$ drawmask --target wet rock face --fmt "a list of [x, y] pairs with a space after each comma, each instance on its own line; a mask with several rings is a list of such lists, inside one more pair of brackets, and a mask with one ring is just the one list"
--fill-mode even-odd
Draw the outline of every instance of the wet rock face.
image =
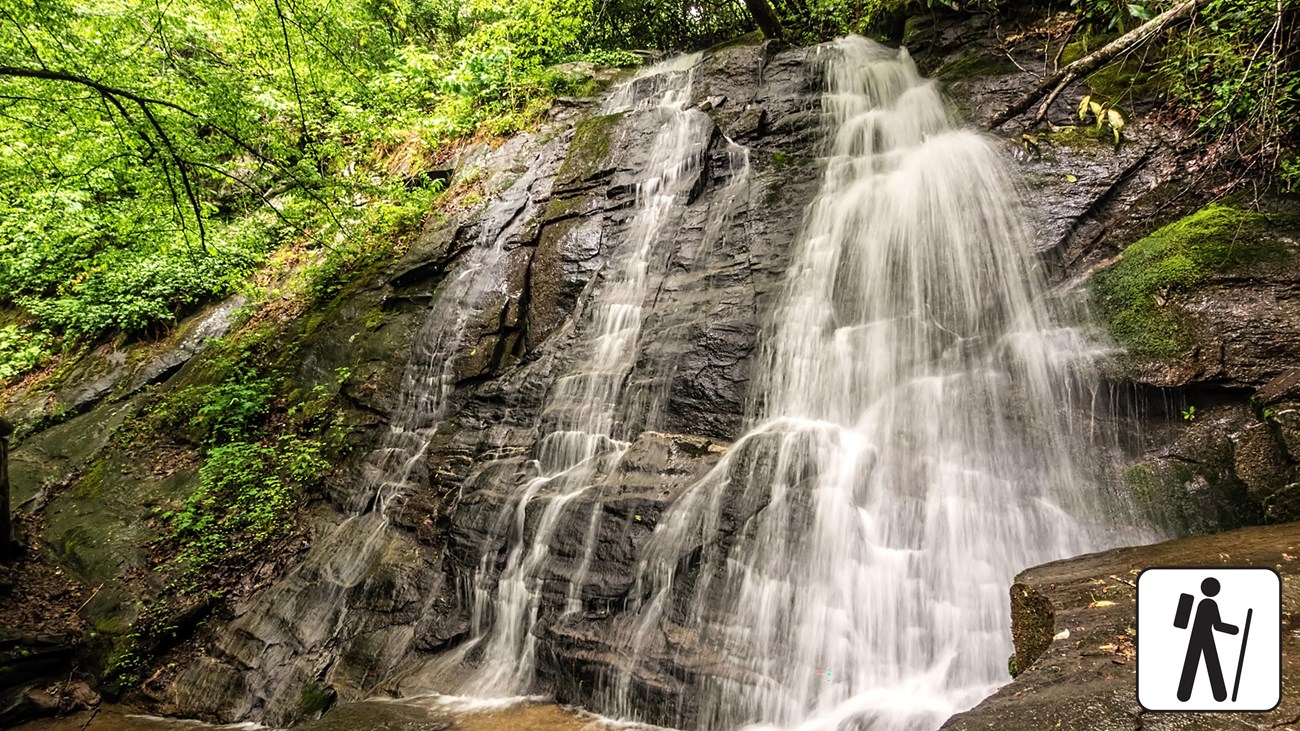
[[1211, 205], [1163, 227], [1125, 248], [1118, 257], [1092, 276], [1089, 285], [1101, 317], [1128, 353], [1121, 359], [1126, 378], [1142, 387], [1157, 386], [1167, 408], [1148, 409], [1146, 451], [1124, 476], [1140, 499], [1184, 514], [1163, 523], [1185, 533], [1201, 533], [1265, 521], [1278, 522], [1300, 518], [1295, 503], [1298, 461], [1288, 444], [1294, 442], [1295, 364], [1300, 361], [1300, 321], [1292, 301], [1300, 290], [1300, 243], [1296, 238], [1297, 207], [1291, 200], [1265, 199], [1259, 211], [1230, 203]]
[[[21, 388], [10, 394], [0, 408], [0, 413], [17, 425], [15, 440], [21, 440], [32, 432], [81, 414], [105, 402], [118, 402], [133, 396], [147, 386], [165, 381], [196, 356], [205, 350], [212, 339], [223, 335], [235, 324], [240, 309], [246, 301], [242, 295], [236, 295], [184, 319], [163, 342], [129, 351], [106, 345], [87, 351], [67, 367], [67, 371], [52, 389]], [[75, 431], [94, 433], [94, 429], [83, 425]]]
[[[1203, 147], [1180, 131], [1142, 117], [1154, 106], [1153, 87], [1124, 66], [1070, 84], [1047, 113], [1052, 128], [1019, 134], [1029, 123], [1026, 115], [1001, 127], [1009, 153], [1020, 160], [1026, 208], [1037, 228], [1039, 248], [1049, 277], [1084, 293], [1096, 318], [1126, 352], [1117, 354], [1110, 373], [1116, 398], [1130, 407], [1122, 425], [1126, 458], [1122, 481], [1148, 515], [1173, 534], [1206, 533], [1260, 522], [1298, 519], [1295, 460], [1285, 448], [1294, 401], [1268, 391], [1300, 362], [1300, 309], [1295, 306], [1300, 287], [1300, 207], [1294, 199], [1245, 194], [1222, 200], [1224, 181]], [[936, 75], [967, 120], [982, 125], [1033, 84], [1031, 72], [1050, 72], [1056, 50], [1069, 54], [1052, 35], [1053, 22], [1026, 5], [994, 18], [943, 13], [911, 19], [903, 39], [923, 67]], [[1132, 118], [1121, 145], [1078, 123], [1077, 100], [1092, 92], [1113, 99], [1118, 82]]]
[[1300, 352], [1300, 320], [1293, 303], [1300, 288], [1300, 242], [1297, 238], [1300, 207], [1280, 200], [1263, 200], [1263, 211], [1230, 202], [1213, 204], [1165, 226], [1123, 249], [1118, 259], [1094, 275], [1091, 286], [1102, 317], [1128, 351], [1139, 380], [1155, 386], [1178, 387], [1205, 382], [1231, 388], [1258, 388], [1293, 367]]
[[60, 699], [44, 691], [43, 686], [50, 681], [66, 677], [74, 666], [75, 648], [65, 636], [26, 634], [0, 627], [0, 724], [15, 724], [31, 717], [54, 714], [60, 710]]
[[[1018, 576], [1011, 590], [1017, 678], [973, 709], [953, 717], [943, 727], [943, 731], [1073, 729], [1083, 730], [1142, 729], [1232, 730], [1275, 729], [1293, 725], [1300, 712], [1300, 695], [1295, 689], [1300, 666], [1300, 635], [1293, 630], [1300, 616], [1300, 534], [1292, 524], [1245, 529], [1134, 548], [1120, 549], [1059, 561], [1030, 569]], [[1283, 691], [1281, 704], [1272, 712], [1236, 714], [1147, 713], [1137, 704], [1133, 630], [1135, 599], [1133, 584], [1139, 571], [1150, 566], [1204, 566], [1209, 565], [1274, 567], [1282, 577], [1282, 624]]]
[[[466, 321], [453, 369], [454, 390], [444, 420], [432, 438], [414, 492], [388, 513], [388, 527], [358, 518], [343, 538], [325, 513], [301, 568], [234, 610], [230, 622], [203, 637], [201, 650], [160, 697], [167, 711], [226, 720], [253, 719], [279, 724], [314, 715], [334, 701], [365, 697], [384, 685], [390, 675], [463, 640], [469, 629], [468, 605], [459, 588], [487, 565], [486, 584], [506, 559], [503, 522], [519, 485], [531, 475], [537, 435], [565, 404], [543, 405], [555, 379], [581, 361], [590, 342], [585, 313], [614, 277], [610, 263], [626, 245], [638, 185], [664, 114], [653, 109], [611, 114], [591, 110], [483, 154], [473, 165], [489, 171], [490, 205], [460, 221], [435, 222], [380, 286], [334, 315], [342, 326], [304, 350], [303, 371], [326, 373], [363, 355], [344, 394], [373, 419], [372, 440], [381, 434], [397, 393], [395, 353], [407, 353], [420, 319], [458, 277], [471, 275], [475, 249], [499, 244], [503, 251], [485, 304]], [[704, 145], [668, 223], [654, 244], [640, 341], [645, 345], [627, 380], [627, 421], [615, 430], [637, 438], [623, 461], [608, 465], [607, 484], [565, 511], [543, 574], [539, 634], [559, 617], [571, 583], [582, 575], [580, 598], [592, 618], [607, 615], [628, 598], [641, 549], [667, 502], [706, 471], [741, 427], [759, 323], [776, 290], [818, 172], [808, 146], [816, 131], [814, 70], [800, 50], [773, 57], [764, 45], [741, 45], [707, 56], [696, 81], [712, 89], [698, 130]], [[540, 672], [570, 682], [564, 659], [575, 651], [557, 630]], [[383, 325], [372, 331], [358, 325], [377, 298], [384, 313]], [[584, 564], [585, 540], [596, 516], [595, 559]], [[748, 171], [722, 131], [750, 147]], [[347, 506], [352, 485], [332, 485], [331, 502]], [[377, 555], [373, 565], [351, 566], [348, 555]], [[541, 501], [525, 520], [533, 531]]]
[[[626, 430], [637, 438], [624, 462], [598, 471], [599, 489], [576, 501], [554, 533], [545, 570], [538, 577], [538, 682], [559, 700], [597, 708], [612, 708], [609, 681], [623, 663], [619, 648], [631, 630], [620, 609], [634, 598], [637, 554], [664, 508], [717, 459], [680, 448], [691, 439], [723, 444], [740, 434], [760, 328], [780, 286], [801, 217], [816, 187], [819, 113], [816, 54], [808, 50], [773, 53], [761, 46], [743, 45], [704, 55], [692, 100], [709, 114], [717, 131], [664, 258], [643, 323], [644, 352], [629, 380], [630, 393], [657, 394], [659, 411], [635, 413]], [[459, 491], [437, 519], [447, 535], [446, 587], [493, 577], [505, 564], [507, 517], [518, 486], [532, 476], [532, 447], [547, 417], [541, 413], [550, 380], [577, 361], [583, 310], [605, 283], [603, 266], [624, 236], [627, 207], [654, 123], [646, 114], [595, 116], [578, 123], [533, 241], [519, 357], [462, 389], [445, 430], [429, 449], [430, 472], [440, 491]], [[1173, 394], [1158, 408], [1137, 408], [1128, 423], [1136, 441], [1128, 487], [1146, 491], [1150, 517], [1177, 533], [1199, 533], [1280, 518], [1287, 504], [1295, 481], [1282, 435], [1296, 433], [1286, 406], [1265, 414], [1244, 403], [1239, 390]], [[1039, 234], [1037, 243], [1054, 281], [1078, 280], [1153, 228], [1149, 212], [1164, 206], [1167, 183], [1187, 170], [1171, 131], [1137, 125], [1119, 149], [1084, 134], [1065, 133], [1033, 141], [1007, 141], [1008, 153], [1020, 160], [1029, 189], [1025, 202]], [[726, 676], [726, 662], [701, 644], [697, 629], [667, 622], [669, 631], [642, 649], [642, 669], [626, 688], [641, 709], [662, 708], [662, 722], [689, 720], [699, 711], [689, 688], [701, 675]], [[735, 174], [725, 155], [726, 137], [749, 147], [753, 178], [746, 198], [720, 236], [710, 236], [708, 211]], [[994, 63], [948, 86], [964, 110], [992, 91], [1011, 97], [1033, 82], [1032, 76]], [[437, 650], [468, 635], [468, 600], [461, 594], [438, 605], [444, 614], [421, 625], [416, 647]], [[926, 52], [931, 66], [960, 58], [963, 41], [990, 32], [970, 19], [947, 28]], [[599, 512], [594, 552], [578, 591], [584, 611], [565, 612], [570, 584], [579, 574], [586, 532]], [[750, 505], [724, 506], [723, 522], [742, 524]], [[534, 532], [544, 499], [524, 515], [524, 536]], [[1181, 421], [1177, 413], [1192, 398], [1201, 402], [1200, 415]], [[1271, 379], [1275, 368], [1240, 371], [1243, 379]], [[1041, 598], [1028, 591], [1020, 604], [1047, 609]], [[1017, 659], [1021, 669], [1033, 665], [1034, 648]], [[1042, 56], [1020, 49], [1024, 64]], [[684, 437], [639, 433], [647, 427]], [[1279, 386], [1278, 404], [1294, 403]]]
[[[356, 429], [353, 455], [307, 516], [316, 540], [295, 571], [241, 603], [199, 635], [169, 686], [149, 691], [167, 713], [281, 724], [316, 716], [333, 704], [391, 689], [402, 672], [457, 647], [470, 633], [468, 582], [477, 577], [489, 588], [506, 561], [507, 517], [519, 486], [535, 473], [536, 441], [565, 404], [547, 404], [556, 379], [582, 361], [593, 300], [617, 277], [609, 268], [626, 243], [639, 182], [663, 117], [650, 110], [606, 114], [594, 100], [562, 100], [541, 130], [463, 154], [457, 172], [482, 171], [471, 184], [489, 202], [461, 216], [433, 221], [399, 262], [328, 311], [300, 352], [297, 380], [309, 389], [345, 366], [354, 374], [341, 388]], [[654, 244], [637, 361], [628, 375], [617, 433], [632, 444], [621, 462], [599, 466], [590, 489], [562, 515], [540, 583], [538, 685], [564, 701], [599, 708], [607, 701], [602, 682], [621, 666], [620, 639], [630, 631], [621, 610], [634, 596], [640, 554], [666, 506], [711, 469], [744, 427], [762, 328], [779, 292], [821, 166], [818, 50], [785, 49], [749, 41], [704, 53], [689, 102], [701, 115], [702, 150], [671, 220]], [[1117, 381], [1167, 389], [1134, 409], [1125, 426], [1135, 435], [1125, 480], [1153, 519], [1183, 534], [1300, 516], [1300, 388], [1291, 257], [1285, 263], [1210, 278], [1156, 306], [1178, 308], [1198, 349], [1161, 371], [1126, 370]], [[1136, 121], [1119, 149], [1076, 131], [1004, 142], [1025, 176], [1025, 206], [1037, 228], [1037, 247], [1053, 282], [1078, 282], [1175, 215], [1166, 190], [1193, 166], [1169, 130]], [[390, 427], [407, 359], [431, 308], [471, 271], [475, 253], [500, 239], [502, 252], [486, 304], [465, 321], [448, 404], [413, 479], [414, 488], [379, 521], [373, 514], [348, 520], [364, 457]], [[142, 568], [148, 506], [188, 493], [195, 473], [188, 469], [151, 478], [118, 464], [101, 475], [101, 490], [62, 495], [48, 507], [47, 546], [93, 584]], [[173, 353], [139, 367], [100, 369], [70, 383], [65, 401], [86, 414], [30, 437], [14, 454], [19, 503], [84, 466], [114, 426], [130, 416], [137, 383], [167, 381], [191, 351]], [[1005, 57], [986, 16], [941, 16], [908, 40], [923, 67], [934, 70], [965, 117], [979, 122], [1036, 81]], [[688, 689], [698, 675], [724, 675], [726, 662], [701, 645], [698, 629], [670, 622], [629, 689], [643, 708], [664, 708], [664, 722], [696, 714]], [[88, 609], [105, 625], [129, 632], [137, 597], [108, 591]], [[1028, 621], [1017, 653], [1018, 669], [1035, 668], [1043, 628]], [[1031, 39], [1012, 46], [1012, 60], [1029, 69], [1044, 58]], [[723, 505], [722, 524], [740, 526], [761, 505]], [[1046, 611], [1036, 583], [1022, 581], [1021, 605]], [[570, 584], [580, 577], [581, 612], [565, 613]], [[87, 530], [119, 525], [102, 544], [83, 540]], [[545, 499], [525, 514], [524, 536], [533, 534]], [[682, 547], [684, 567], [704, 546]], [[36, 400], [18, 399], [20, 407], [44, 414]], [[731, 143], [748, 148], [748, 172]], [[593, 524], [596, 550], [583, 550]], [[1276, 248], [1293, 258], [1293, 240]]]

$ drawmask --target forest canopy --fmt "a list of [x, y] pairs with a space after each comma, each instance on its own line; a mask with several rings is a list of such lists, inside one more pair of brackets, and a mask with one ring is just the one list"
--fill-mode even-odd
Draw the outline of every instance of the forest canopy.
[[[848, 32], [893, 35], [907, 14], [949, 8], [935, 0], [688, 0], [684, 2], [585, 0], [0, 0], [0, 379], [11, 379], [103, 338], [155, 336], [197, 306], [250, 284], [249, 274], [272, 263], [301, 265], [304, 296], [322, 299], [335, 293], [348, 272], [389, 256], [428, 213], [446, 181], [428, 174], [448, 147], [465, 138], [507, 135], [536, 123], [557, 95], [591, 93], [593, 67], [638, 65], [637, 49], [686, 50], [725, 41], [759, 27], [792, 43], [813, 42]], [[1285, 181], [1300, 179], [1293, 151], [1300, 79], [1293, 65], [1295, 10], [1288, 0], [1207, 0], [1196, 19], [1142, 58], [1159, 76], [1169, 108], [1207, 141], [1228, 139]], [[1174, 3], [1076, 0], [1062, 10], [1074, 14], [1078, 36], [1113, 37]], [[1015, 3], [983, 0], [960, 9], [991, 13]]]

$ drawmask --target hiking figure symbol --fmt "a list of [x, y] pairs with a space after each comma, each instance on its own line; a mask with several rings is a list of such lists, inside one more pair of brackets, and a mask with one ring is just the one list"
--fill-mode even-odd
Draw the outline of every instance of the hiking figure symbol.
[[[1220, 703], [1228, 697], [1219, 656], [1216, 632], [1231, 636], [1238, 634], [1240, 627], [1223, 621], [1220, 615], [1218, 605], [1214, 598], [1220, 591], [1220, 582], [1211, 576], [1201, 582], [1200, 589], [1204, 597], [1196, 606], [1194, 620], [1191, 614], [1196, 597], [1185, 593], [1181, 594], [1173, 624], [1179, 629], [1191, 629], [1177, 694], [1179, 701], [1186, 702], [1191, 699], [1200, 664], [1204, 662], [1214, 699]], [[1232, 695], [1234, 703], [1237, 698], [1253, 609], [1247, 609]]]
[[[1230, 713], [1270, 711], [1278, 707], [1282, 697], [1282, 653], [1284, 634], [1281, 572], [1266, 566], [1145, 567], [1138, 572], [1134, 596], [1134, 640], [1136, 700], [1145, 711], [1192, 713]], [[1110, 611], [1121, 617], [1122, 604]], [[1293, 534], [1287, 534], [1287, 545], [1293, 545]]]

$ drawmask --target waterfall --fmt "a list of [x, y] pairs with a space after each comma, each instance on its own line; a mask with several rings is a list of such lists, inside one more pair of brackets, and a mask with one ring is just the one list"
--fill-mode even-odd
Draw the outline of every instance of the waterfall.
[[[364, 631], [374, 634], [363, 639], [375, 667], [391, 668], [408, 649], [416, 628], [411, 623], [376, 627], [368, 612], [354, 610], [375, 584], [385, 581], [378, 568], [392, 557], [397, 537], [390, 527], [390, 515], [418, 484], [427, 483], [426, 453], [455, 383], [455, 365], [464, 348], [466, 326], [495, 299], [508, 296], [509, 285], [501, 269], [507, 245], [535, 212], [536, 186], [548, 182], [554, 171], [538, 165], [528, 169], [482, 213], [462, 253], [448, 261], [449, 271], [415, 335], [388, 423], [376, 447], [365, 456], [356, 483], [342, 501], [344, 519], [317, 539], [301, 564], [268, 590], [254, 596], [215, 644], [222, 662], [250, 673], [248, 681], [231, 671], [200, 663], [187, 670], [183, 686], [193, 698], [226, 698], [237, 707], [251, 709], [256, 697], [268, 722], [293, 717], [301, 701], [303, 683], [315, 681]], [[561, 142], [557, 140], [544, 147], [537, 159], [546, 160]]]
[[1068, 422], [1072, 405], [1097, 384], [1087, 339], [1054, 323], [1013, 185], [993, 141], [954, 126], [935, 83], [921, 78], [907, 53], [854, 36], [834, 42], [825, 55], [823, 107], [829, 129], [828, 154], [819, 193], [809, 208], [783, 294], [764, 337], [761, 374], [754, 384], [751, 427], [718, 465], [667, 509], [644, 556], [641, 585], [626, 643], [629, 665], [609, 682], [608, 705], [619, 715], [642, 716], [631, 686], [654, 638], [691, 636], [717, 660], [693, 670], [699, 728], [932, 729], [1006, 681], [1008, 585], [1020, 569], [1122, 540], [1099, 521], [1105, 496], [1083, 469]]
[[[612, 94], [604, 109], [611, 113], [635, 108], [662, 116], [662, 127], [653, 139], [644, 176], [636, 185], [634, 212], [621, 247], [612, 254], [600, 290], [593, 299], [584, 356], [552, 385], [542, 414], [543, 434], [535, 449], [537, 475], [523, 484], [498, 520], [509, 546], [505, 567], [493, 583], [494, 552], [485, 550], [475, 579], [471, 645], [483, 644], [483, 666], [470, 685], [477, 693], [506, 694], [527, 692], [535, 669], [536, 636], [530, 631], [539, 617], [540, 581], [536, 575], [546, 562], [549, 545], [567, 507], [589, 490], [599, 487], [601, 476], [629, 447], [620, 419], [624, 388], [638, 357], [643, 312], [658, 242], [688, 190], [709, 142], [710, 119], [702, 111], [688, 108], [694, 67], [701, 56], [693, 53], [647, 70]], [[587, 546], [590, 550], [600, 511], [592, 510]], [[527, 535], [525, 530], [530, 508], [541, 511]], [[570, 609], [580, 604], [575, 592], [581, 580], [571, 582]], [[578, 572], [578, 580], [591, 561], [588, 554]]]

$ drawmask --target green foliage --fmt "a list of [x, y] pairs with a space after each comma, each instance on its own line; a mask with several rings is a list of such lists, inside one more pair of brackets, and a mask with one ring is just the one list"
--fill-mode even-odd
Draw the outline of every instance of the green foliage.
[[571, 62], [588, 62], [596, 65], [623, 68], [628, 68], [640, 66], [642, 62], [641, 57], [631, 51], [619, 49], [596, 49], [565, 59]]
[[351, 277], [392, 253], [399, 238], [417, 227], [442, 188], [418, 182], [441, 145], [468, 134], [509, 134], [537, 122], [555, 95], [592, 93], [595, 84], [574, 61], [620, 66], [640, 63], [627, 48], [687, 48], [718, 42], [748, 28], [739, 3], [693, 11], [676, 3], [593, 0], [296, 0], [290, 3], [229, 3], [224, 0], [186, 0], [162, 6], [148, 0], [50, 0], [12, 4], [0, 16], [0, 238], [0, 304], [20, 307], [33, 323], [21, 349], [10, 332], [0, 346], [0, 377], [10, 379], [39, 360], [35, 352], [116, 335], [153, 336], [205, 302], [234, 290], [282, 244], [303, 245], [325, 252], [307, 280], [311, 296], [329, 298]]
[[271, 383], [268, 378], [258, 378], [255, 370], [246, 366], [239, 366], [222, 383], [208, 391], [204, 400], [197, 410], [196, 421], [210, 443], [234, 442], [250, 437], [270, 409], [273, 396]]
[[1195, 287], [1214, 274], [1274, 258], [1279, 252], [1259, 236], [1267, 223], [1262, 215], [1216, 203], [1162, 228], [1125, 249], [1120, 260], [1093, 278], [1092, 291], [1112, 333], [1135, 354], [1156, 357], [1174, 357], [1188, 347], [1190, 335], [1185, 324], [1165, 306], [1171, 296]]
[[1280, 179], [1286, 192], [1293, 192], [1300, 188], [1300, 156], [1294, 154], [1281, 160], [1279, 168], [1280, 175]]
[[1286, 41], [1288, 32], [1294, 32], [1295, 11], [1276, 3], [1259, 0], [1209, 0], [1197, 25], [1168, 46], [1170, 52], [1161, 69], [1171, 95], [1182, 108], [1190, 110], [1200, 130], [1214, 136], [1246, 128], [1264, 141], [1295, 136], [1300, 105], [1300, 69], [1296, 64], [1296, 49]]
[[[325, 251], [321, 259], [303, 271], [303, 279], [307, 291], [313, 301], [319, 303], [328, 301], [359, 274], [391, 260], [405, 233], [416, 230], [432, 206], [433, 199], [445, 189], [445, 181], [440, 179], [412, 189], [397, 184], [376, 193], [362, 218], [362, 228], [367, 231], [366, 235], [345, 240]], [[416, 169], [407, 174], [417, 176], [423, 171]]]
[[[175, 545], [178, 589], [191, 593], [204, 587], [214, 566], [245, 563], [293, 532], [292, 515], [306, 499], [309, 490], [327, 473], [342, 444], [342, 417], [334, 402], [335, 389], [321, 384], [302, 397], [275, 399], [275, 377], [252, 366], [248, 347], [227, 346], [216, 358], [221, 361], [237, 354], [246, 360], [230, 368], [221, 382], [205, 391], [198, 385], [173, 393], [154, 409], [173, 415], [192, 414], [192, 427], [199, 432], [205, 449], [197, 488], [177, 510], [164, 516], [170, 527], [169, 541]], [[335, 374], [340, 383], [351, 375], [345, 368]], [[219, 362], [215, 367], [218, 373], [227, 366]]]
[[321, 478], [329, 468], [319, 442], [294, 435], [283, 435], [261, 442], [236, 441], [213, 448], [200, 470], [200, 486], [171, 518], [172, 535], [181, 545], [180, 560], [196, 573], [229, 558], [235, 548], [240, 553], [256, 555], [257, 550], [286, 535], [292, 525], [288, 518], [296, 504], [303, 500], [303, 489]]
[[0, 381], [5, 381], [33, 369], [46, 357], [50, 339], [42, 333], [12, 325], [0, 327]]
[[1105, 128], [1110, 130], [1117, 145], [1121, 142], [1121, 131], [1126, 123], [1125, 115], [1117, 106], [1104, 104], [1093, 99], [1090, 95], [1085, 95], [1079, 103], [1079, 121], [1086, 121], [1091, 115], [1098, 130]]
[[1096, 28], [1108, 31], [1124, 32], [1154, 17], [1155, 13], [1147, 3], [1131, 3], [1124, 0], [1071, 0], [1071, 6], [1075, 8], [1081, 21]]
[[873, 36], [898, 37], [897, 28], [907, 16], [932, 9], [989, 8], [996, 4], [995, 0], [977, 0], [967, 3], [956, 0], [777, 0], [773, 4], [778, 14], [794, 39], [803, 42], [815, 42], [851, 33]]
[[[1094, 89], [1115, 98], [1121, 95], [1120, 83], [1141, 83], [1164, 93], [1172, 110], [1190, 122], [1208, 139], [1232, 138], [1257, 151], [1258, 161], [1267, 170], [1276, 169], [1300, 140], [1300, 53], [1294, 40], [1297, 30], [1297, 12], [1293, 4], [1254, 0], [1208, 0], [1189, 27], [1179, 27], [1155, 47], [1143, 50], [1140, 59], [1124, 58], [1097, 73], [1100, 79]], [[1119, 0], [1073, 0], [1082, 21], [1095, 31], [1124, 32], [1172, 6], [1172, 0], [1160, 0], [1144, 4], [1132, 4]]]

